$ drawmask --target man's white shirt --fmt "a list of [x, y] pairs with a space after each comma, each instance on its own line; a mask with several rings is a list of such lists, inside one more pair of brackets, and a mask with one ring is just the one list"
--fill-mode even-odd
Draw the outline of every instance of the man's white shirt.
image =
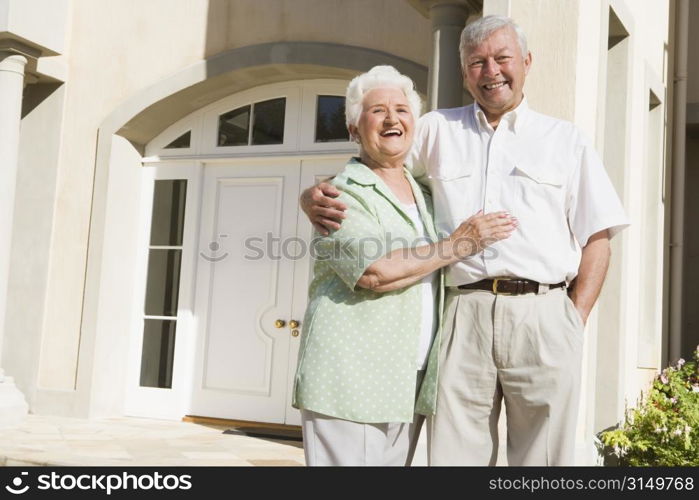
[[414, 177], [420, 182], [429, 186], [433, 194], [436, 227], [442, 235], [451, 234], [460, 223], [480, 210], [489, 213], [503, 210], [518, 218], [519, 226], [508, 239], [497, 242], [480, 254], [450, 266], [445, 280], [448, 286], [472, 283], [486, 278], [505, 277], [525, 278], [548, 284], [570, 281], [577, 275], [582, 248], [593, 234], [608, 228], [611, 237], [629, 224], [621, 203], [599, 157], [590, 143], [573, 124], [529, 110], [525, 99], [516, 109], [504, 115], [495, 131], [488, 123], [478, 104], [458, 108], [438, 110], [426, 114], [418, 121], [413, 149], [406, 162]]

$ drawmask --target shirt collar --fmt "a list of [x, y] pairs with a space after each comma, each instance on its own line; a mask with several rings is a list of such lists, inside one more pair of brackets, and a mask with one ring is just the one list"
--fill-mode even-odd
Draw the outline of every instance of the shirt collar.
[[[345, 168], [345, 173], [348, 179], [364, 186], [372, 186], [396, 208], [406, 219], [413, 226], [415, 225], [409, 215], [405, 211], [405, 207], [398, 199], [390, 188], [386, 185], [382, 179], [367, 166], [361, 162], [360, 158], [356, 157], [352, 157]], [[424, 197], [420, 187], [409, 173], [405, 167], [402, 168], [410, 184], [413, 191], [418, 209], [422, 217], [423, 223], [427, 229], [429, 235], [434, 241], [437, 238], [436, 233], [428, 212]]]
[[[526, 97], [525, 95], [520, 104], [512, 111], [505, 113], [501, 119], [500, 124], [506, 123], [510, 129], [516, 133], [518, 133], [524, 121], [524, 117], [529, 109]], [[485, 131], [492, 132], [492, 128], [488, 122], [484, 112], [478, 103], [474, 101], [474, 117], [480, 129]]]
[[379, 179], [371, 170], [370, 168], [363, 164], [358, 157], [352, 157], [346, 167], [346, 173], [348, 178], [357, 183], [366, 186], [375, 185]]

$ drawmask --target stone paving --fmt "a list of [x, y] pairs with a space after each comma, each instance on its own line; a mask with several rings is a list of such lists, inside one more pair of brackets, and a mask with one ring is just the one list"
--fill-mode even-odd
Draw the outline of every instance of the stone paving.
[[0, 465], [11, 466], [233, 466], [304, 466], [303, 444], [298, 441], [251, 437], [237, 434], [224, 434], [225, 427], [198, 424], [187, 422], [125, 417], [89, 420], [48, 416], [29, 415], [20, 426], [9, 429], [0, 429]]

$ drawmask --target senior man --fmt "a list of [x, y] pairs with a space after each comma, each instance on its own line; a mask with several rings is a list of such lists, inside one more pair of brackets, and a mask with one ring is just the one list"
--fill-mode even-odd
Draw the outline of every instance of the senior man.
[[[471, 106], [433, 111], [423, 116], [418, 124], [413, 152], [408, 162], [414, 176], [432, 189], [437, 229], [449, 234], [469, 213], [505, 210], [520, 219], [519, 230], [508, 239], [492, 245], [491, 252], [453, 264], [447, 271], [447, 287], [436, 412], [429, 423], [431, 465], [494, 465], [497, 459], [499, 415], [503, 398], [507, 415], [507, 448], [509, 465], [569, 465], [574, 463], [575, 430], [578, 410], [584, 325], [602, 287], [610, 256], [609, 239], [629, 223], [601, 161], [588, 140], [572, 124], [530, 110], [523, 94], [523, 84], [533, 61], [523, 31], [509, 17], [488, 16], [467, 25], [461, 35], [460, 50], [464, 84], [476, 102]], [[337, 228], [343, 207], [334, 200], [335, 191], [324, 183], [304, 192], [302, 206], [316, 227]]]

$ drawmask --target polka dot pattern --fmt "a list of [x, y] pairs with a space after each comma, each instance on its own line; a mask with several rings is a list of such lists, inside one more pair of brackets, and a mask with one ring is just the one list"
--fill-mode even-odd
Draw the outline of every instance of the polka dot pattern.
[[[294, 391], [293, 406], [330, 416], [365, 423], [392, 422], [411, 422], [415, 411], [425, 414], [434, 414], [438, 370], [439, 332], [435, 336], [426, 372], [416, 405], [416, 355], [418, 348], [422, 296], [418, 284], [397, 291], [382, 293], [356, 287], [356, 283], [369, 265], [391, 251], [414, 243], [418, 233], [408, 215], [403, 212], [402, 206], [382, 180], [354, 158], [332, 182], [341, 190], [340, 199], [349, 207], [341, 228], [323, 239], [316, 235], [314, 277], [309, 290], [309, 298], [301, 341]], [[436, 239], [432, 217], [431, 200], [406, 172], [412, 186], [424, 223], [431, 237]], [[440, 317], [444, 292], [440, 285]]]

